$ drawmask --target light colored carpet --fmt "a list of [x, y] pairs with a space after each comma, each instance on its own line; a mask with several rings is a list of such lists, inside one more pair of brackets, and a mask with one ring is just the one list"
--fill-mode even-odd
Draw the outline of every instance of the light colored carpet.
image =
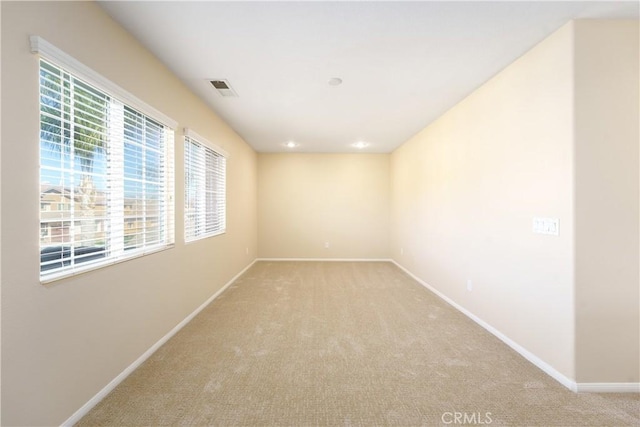
[[392, 426], [477, 425], [558, 426], [605, 426], [640, 425], [640, 398], [638, 394], [576, 394], [569, 391], [470, 320], [411, 279], [391, 263], [303, 262], [258, 262], [92, 410], [78, 425], [149, 426], [171, 425], [262, 426]]

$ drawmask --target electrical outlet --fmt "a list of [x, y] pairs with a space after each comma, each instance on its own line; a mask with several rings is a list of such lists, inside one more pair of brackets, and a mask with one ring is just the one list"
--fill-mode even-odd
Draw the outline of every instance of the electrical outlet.
[[471, 280], [469, 278], [467, 281], [467, 291], [471, 292], [473, 288], [473, 284]]
[[249, 255], [249, 249], [250, 248], [246, 247], [246, 255]]
[[401, 256], [404, 255], [404, 248], [400, 248], [400, 254]]
[[330, 244], [329, 242], [325, 242], [324, 244], [324, 248], [327, 249], [329, 249], [330, 245]]

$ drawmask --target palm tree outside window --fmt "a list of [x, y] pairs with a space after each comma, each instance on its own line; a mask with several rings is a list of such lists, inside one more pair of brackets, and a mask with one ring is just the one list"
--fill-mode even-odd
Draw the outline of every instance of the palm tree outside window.
[[[172, 180], [173, 130], [148, 116], [123, 103], [106, 92], [80, 79], [56, 64], [40, 59], [40, 229], [49, 231], [40, 233], [41, 264], [41, 278], [54, 274], [64, 273], [89, 264], [99, 264], [110, 259], [116, 260], [141, 252], [173, 243], [173, 184]], [[125, 229], [125, 220], [136, 220], [137, 229]], [[52, 210], [51, 204], [59, 209]]]

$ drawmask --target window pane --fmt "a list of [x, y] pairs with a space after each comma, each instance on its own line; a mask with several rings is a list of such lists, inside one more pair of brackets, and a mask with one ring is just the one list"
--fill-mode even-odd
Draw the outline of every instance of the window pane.
[[104, 177], [106, 173], [104, 162], [96, 162], [106, 147], [108, 97], [53, 66], [43, 61], [40, 73], [40, 102], [41, 106], [40, 149], [41, 172], [40, 219], [41, 272], [59, 269], [105, 256], [105, 198]]
[[225, 157], [190, 137], [185, 137], [185, 240], [190, 241], [225, 232], [225, 174]]

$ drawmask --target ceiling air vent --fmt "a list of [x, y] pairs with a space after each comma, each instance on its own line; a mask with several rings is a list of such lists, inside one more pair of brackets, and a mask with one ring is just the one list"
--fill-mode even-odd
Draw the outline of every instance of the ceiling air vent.
[[235, 91], [231, 86], [227, 80], [219, 79], [215, 80], [211, 80], [210, 82], [220, 95], [224, 97], [238, 97], [238, 95]]

